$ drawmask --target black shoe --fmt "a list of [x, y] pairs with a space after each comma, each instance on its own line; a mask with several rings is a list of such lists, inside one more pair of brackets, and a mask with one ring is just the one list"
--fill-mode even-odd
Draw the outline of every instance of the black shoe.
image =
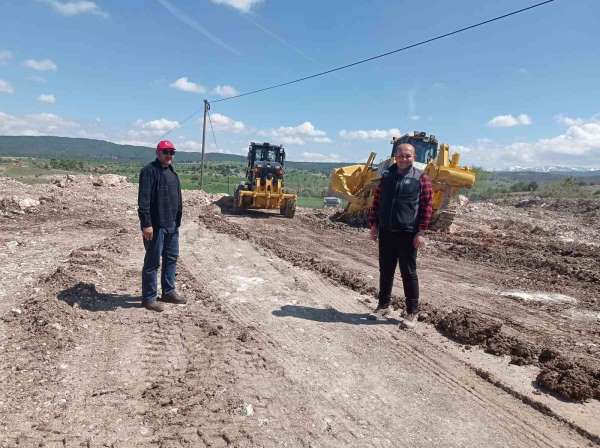
[[158, 303], [155, 301], [151, 302], [144, 302], [143, 305], [146, 309], [157, 312], [162, 312], [164, 311], [164, 307], [162, 304]]
[[158, 300], [169, 303], [178, 304], [186, 304], [187, 302], [186, 298], [181, 297], [177, 294], [178, 293], [174, 291], [172, 292], [167, 294], [163, 294]]

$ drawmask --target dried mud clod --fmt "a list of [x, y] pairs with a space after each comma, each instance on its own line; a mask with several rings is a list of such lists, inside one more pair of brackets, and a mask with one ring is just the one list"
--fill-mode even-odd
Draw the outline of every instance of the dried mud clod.
[[455, 310], [444, 317], [437, 323], [436, 328], [443, 334], [460, 343], [471, 345], [486, 345], [487, 341], [493, 337], [499, 334], [502, 324], [483, 317], [469, 310]]
[[600, 367], [578, 362], [559, 355], [542, 365], [542, 369], [536, 378], [536, 382], [540, 387], [553, 393], [566, 400], [575, 401], [585, 401], [593, 398], [600, 399]]

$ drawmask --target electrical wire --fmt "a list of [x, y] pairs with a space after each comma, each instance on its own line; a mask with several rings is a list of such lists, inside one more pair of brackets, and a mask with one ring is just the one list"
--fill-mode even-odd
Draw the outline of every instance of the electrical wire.
[[555, 1], [556, 0], [546, 0], [539, 3], [517, 10], [471, 25], [412, 44], [390, 51], [340, 66], [321, 72], [270, 86], [238, 94], [233, 96], [211, 101], [213, 103], [223, 102], [266, 91], [286, 86], [329, 74], [338, 71], [353, 67], [362, 64], [410, 49], [470, 30], [518, 14], [537, 8]]
[[212, 133], [215, 146], [215, 148], [217, 151], [218, 153], [218, 147], [215, 133], [213, 127], [210, 112], [208, 109], [207, 113], [211, 130]]
[[[218, 103], [252, 95], [301, 82], [353, 67], [398, 53], [442, 39], [507, 18], [552, 3], [557, 0], [546, 0], [527, 7], [512, 11], [505, 14], [442, 34], [393, 50], [356, 61], [345, 65], [335, 67], [328, 70], [270, 86], [242, 93], [228, 97], [209, 101], [209, 103]], [[182, 125], [191, 119], [199, 113], [203, 111], [203, 108], [192, 113], [179, 123]], [[167, 131], [166, 135], [172, 131]]]

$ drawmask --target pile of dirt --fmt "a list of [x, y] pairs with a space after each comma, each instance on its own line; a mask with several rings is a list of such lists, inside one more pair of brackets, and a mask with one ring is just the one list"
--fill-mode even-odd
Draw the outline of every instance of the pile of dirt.
[[484, 348], [486, 352], [498, 356], [509, 355], [511, 359], [510, 363], [517, 365], [526, 365], [535, 364], [538, 360], [541, 349], [533, 344], [532, 344], [517, 338], [508, 336], [499, 332], [497, 335], [487, 340]]
[[460, 343], [470, 345], [478, 345], [484, 348], [486, 352], [499, 356], [507, 355], [511, 356], [511, 364], [522, 365], [536, 364], [542, 369], [537, 377], [536, 382], [540, 387], [566, 400], [579, 402], [594, 398], [600, 399], [600, 367], [590, 365], [581, 360], [570, 359], [567, 355], [548, 349], [541, 349], [530, 343], [502, 334], [501, 330], [502, 324], [491, 320], [469, 310], [457, 310], [450, 313], [438, 321], [435, 327], [444, 335]]
[[550, 357], [547, 356], [539, 358], [545, 360], [541, 367], [541, 370], [536, 379], [536, 383], [541, 387], [552, 392], [563, 399], [573, 401], [585, 401], [593, 398], [600, 399], [600, 368], [597, 364], [593, 366], [582, 361], [575, 361], [555, 353]]
[[349, 223], [340, 221], [338, 218], [340, 211], [335, 209], [324, 210], [306, 209], [297, 214], [297, 219], [308, 225], [312, 228], [319, 229], [326, 229], [338, 231], [347, 231], [362, 226], [356, 225], [348, 228]]
[[463, 344], [485, 346], [490, 339], [497, 336], [500, 332], [502, 324], [486, 318], [470, 310], [455, 310], [444, 317], [436, 324], [436, 328], [444, 335], [454, 340]]
[[42, 285], [48, 288], [34, 288], [32, 297], [2, 317], [3, 321], [9, 323], [12, 329], [6, 336], [9, 341], [14, 339], [15, 345], [10, 345], [11, 349], [18, 350], [23, 353], [28, 353], [27, 357], [21, 356], [20, 360], [23, 364], [21, 368], [39, 361], [47, 364], [52, 359], [56, 359], [60, 352], [73, 345], [86, 330], [81, 311], [55, 299], [54, 295], [55, 287], [61, 287], [53, 281], [63, 275], [59, 269], [50, 279]]
[[512, 197], [500, 198], [494, 201], [495, 204], [507, 206], [513, 206], [517, 208], [530, 209], [540, 208], [553, 211], [570, 216], [575, 215], [589, 217], [600, 217], [600, 200], [593, 198], [543, 198], [539, 196], [527, 196], [525, 197]]

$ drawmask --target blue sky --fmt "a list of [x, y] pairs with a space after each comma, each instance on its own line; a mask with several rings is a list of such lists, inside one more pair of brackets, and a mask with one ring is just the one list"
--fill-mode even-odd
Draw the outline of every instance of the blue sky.
[[[181, 150], [199, 150], [201, 137], [200, 115], [183, 124], [183, 119], [202, 107], [203, 98], [214, 99], [292, 79], [383, 52], [532, 4], [532, 0], [429, 0], [286, 1], [278, 0], [68, 0], [0, 0], [3, 24], [0, 30], [0, 135], [54, 135], [97, 138], [153, 146], [164, 131], [173, 129], [169, 136]], [[391, 135], [424, 129], [461, 151], [464, 163], [491, 168], [558, 165], [600, 168], [600, 0], [558, 0], [548, 5], [494, 24], [341, 72], [261, 94], [213, 104], [212, 115], [218, 147], [208, 132], [209, 151], [244, 153], [250, 140], [284, 143], [292, 160], [333, 161], [359, 161], [375, 150], [381, 158], [389, 153]]]

